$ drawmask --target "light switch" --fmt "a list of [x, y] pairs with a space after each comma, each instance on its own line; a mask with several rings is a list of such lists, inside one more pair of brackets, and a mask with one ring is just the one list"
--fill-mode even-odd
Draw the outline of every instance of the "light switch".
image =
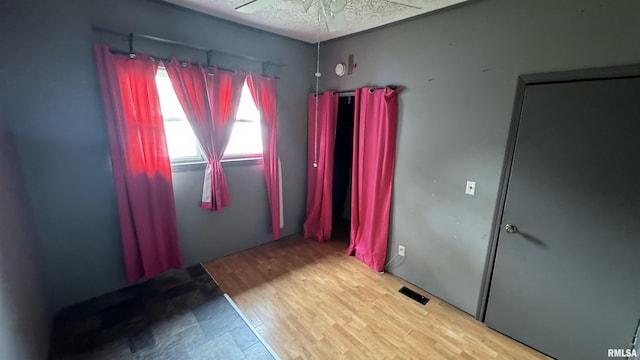
[[476, 186], [476, 182], [474, 181], [468, 181], [467, 180], [465, 193], [469, 195], [473, 195], [475, 194]]

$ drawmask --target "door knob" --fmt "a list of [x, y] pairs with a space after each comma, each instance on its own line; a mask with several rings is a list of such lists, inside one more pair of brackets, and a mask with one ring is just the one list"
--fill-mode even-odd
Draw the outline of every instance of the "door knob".
[[505, 231], [510, 234], [512, 233], [516, 233], [518, 230], [516, 226], [514, 225], [508, 224], [506, 225], [505, 226]]

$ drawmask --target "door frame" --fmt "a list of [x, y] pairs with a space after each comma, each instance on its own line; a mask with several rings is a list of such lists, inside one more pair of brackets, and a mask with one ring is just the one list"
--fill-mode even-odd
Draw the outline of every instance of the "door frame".
[[494, 213], [489, 245], [483, 275], [476, 319], [485, 322], [486, 313], [498, 244], [498, 239], [501, 229], [502, 219], [517, 139], [526, 86], [532, 85], [585, 81], [640, 77], [640, 64], [616, 66], [544, 73], [526, 74], [518, 77], [514, 103], [501, 174], [501, 179]]

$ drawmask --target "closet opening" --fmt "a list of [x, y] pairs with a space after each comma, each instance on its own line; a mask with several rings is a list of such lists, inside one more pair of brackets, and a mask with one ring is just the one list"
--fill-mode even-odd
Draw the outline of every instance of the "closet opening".
[[352, 94], [341, 94], [338, 103], [338, 114], [337, 119], [334, 158], [333, 178], [332, 219], [333, 239], [343, 241], [349, 241], [351, 212], [351, 187], [354, 125], [355, 96]]

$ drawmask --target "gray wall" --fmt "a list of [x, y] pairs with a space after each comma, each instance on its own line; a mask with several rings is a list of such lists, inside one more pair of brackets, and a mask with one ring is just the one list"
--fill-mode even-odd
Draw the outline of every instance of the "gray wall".
[[[92, 23], [125, 32], [140, 32], [285, 63], [286, 67], [273, 70], [282, 78], [278, 81], [279, 103], [279, 137], [284, 179], [285, 235], [300, 231], [304, 215], [306, 146], [306, 93], [312, 88], [314, 59], [311, 45], [248, 28], [158, 2], [143, 0], [46, 0], [6, 1], [0, 10], [0, 31], [3, 48], [0, 65], [7, 76], [1, 92], [5, 93], [9, 123], [15, 134], [19, 159], [33, 214], [36, 236], [43, 250], [47, 284], [53, 308], [58, 309], [66, 305], [111, 291], [126, 285], [114, 187], [108, 153], [107, 136], [92, 46], [97, 40], [126, 51], [126, 39], [98, 34], [89, 30]], [[259, 166], [239, 166], [228, 169], [233, 205], [220, 215], [199, 209], [203, 172], [199, 169], [175, 174], [175, 188], [181, 245], [186, 265], [216, 258], [270, 240], [269, 217], [264, 179]], [[167, 57], [173, 55], [205, 62], [205, 53], [137, 40], [135, 49]], [[261, 64], [243, 62], [233, 58], [215, 57], [214, 62], [226, 67], [260, 70]]]
[[[33, 240], [25, 197], [15, 159], [15, 152], [11, 142], [11, 138], [2, 122], [2, 115], [0, 112], [0, 359], [19, 359], [32, 360], [45, 359], [48, 349], [50, 325], [50, 314], [45, 298], [39, 252]], [[5, 74], [0, 73], [0, 83]]]
[[[517, 76], [522, 74], [636, 63], [640, 63], [640, 44], [634, 36], [640, 32], [640, 1], [577, 0], [569, 1], [539, 0], [516, 1], [504, 0], [483, 0], [470, 3], [396, 25], [324, 43], [321, 60], [323, 67], [322, 89], [350, 89], [369, 84], [396, 84], [405, 87], [400, 96], [399, 129], [389, 255], [394, 254], [399, 244], [406, 245], [407, 257], [390, 271], [470, 313], [475, 314], [477, 310], [516, 86]], [[349, 53], [354, 53], [357, 65], [352, 76], [336, 77], [331, 69], [339, 61], [346, 61]], [[467, 179], [477, 181], [476, 196], [465, 195], [464, 190]]]

